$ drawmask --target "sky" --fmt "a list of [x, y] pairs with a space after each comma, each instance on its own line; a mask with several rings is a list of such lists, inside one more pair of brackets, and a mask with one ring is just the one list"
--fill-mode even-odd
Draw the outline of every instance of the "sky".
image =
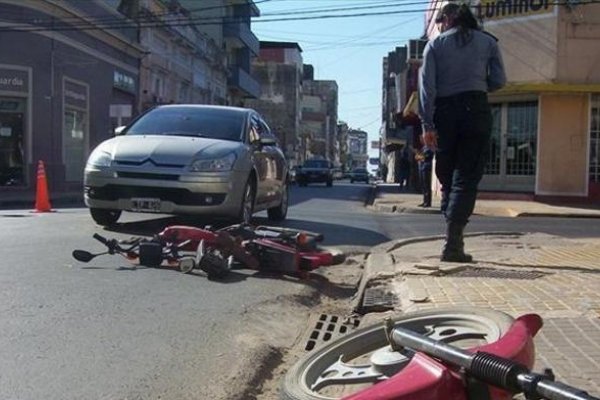
[[[315, 80], [335, 80], [338, 85], [338, 120], [347, 122], [350, 128], [366, 131], [369, 136], [369, 142], [378, 140], [381, 123], [382, 97], [382, 59], [397, 46], [407, 45], [409, 39], [416, 39], [422, 36], [424, 29], [424, 12], [428, 4], [421, 0], [254, 0], [262, 15], [252, 20], [252, 31], [261, 41], [297, 42], [302, 49], [303, 62], [314, 66]], [[368, 149], [372, 157], [377, 156], [378, 150]], [[334, 18], [323, 18], [323, 16], [337, 16]], [[350, 17], [338, 17], [341, 15], [353, 15]]]

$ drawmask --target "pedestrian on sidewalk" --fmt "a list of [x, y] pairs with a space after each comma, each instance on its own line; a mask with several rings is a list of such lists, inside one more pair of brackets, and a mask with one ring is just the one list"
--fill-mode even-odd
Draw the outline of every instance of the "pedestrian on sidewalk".
[[433, 163], [434, 154], [433, 150], [426, 145], [423, 145], [420, 151], [416, 155], [415, 157], [418, 163], [419, 175], [420, 182], [423, 195], [423, 202], [417, 206], [419, 207], [427, 208], [431, 207], [432, 194], [431, 185], [431, 179]]
[[464, 252], [463, 231], [474, 209], [478, 186], [482, 176], [491, 133], [492, 119], [487, 93], [505, 86], [506, 78], [500, 50], [495, 37], [482, 30], [467, 4], [448, 3], [441, 9], [435, 21], [441, 34], [428, 42], [424, 50], [422, 67], [420, 72], [419, 103], [419, 113], [422, 123], [424, 144], [436, 151], [436, 175], [441, 184], [441, 210], [447, 222], [446, 240], [441, 257], [441, 261], [470, 262], [473, 258]]
[[412, 153], [406, 144], [400, 152], [400, 156], [398, 165], [399, 175], [398, 179], [399, 181], [399, 190], [403, 191], [409, 187]]

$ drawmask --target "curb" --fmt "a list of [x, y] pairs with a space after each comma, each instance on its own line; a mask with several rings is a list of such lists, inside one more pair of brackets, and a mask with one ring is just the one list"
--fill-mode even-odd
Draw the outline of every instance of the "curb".
[[[351, 311], [363, 315], [361, 311], [364, 298], [364, 294], [372, 275], [371, 272], [373, 268], [374, 258], [378, 258], [378, 265], [381, 265], [381, 261], [385, 262], [387, 260], [394, 264], [393, 258], [388, 254], [400, 248], [412, 244], [445, 239], [445, 235], [435, 235], [429, 236], [415, 237], [386, 243], [373, 247], [371, 252], [368, 254], [366, 264], [363, 270], [356, 293], [351, 303]], [[493, 231], [491, 232], [480, 232], [466, 233], [464, 237], [495, 236], [523, 236], [529, 232], [503, 231]]]

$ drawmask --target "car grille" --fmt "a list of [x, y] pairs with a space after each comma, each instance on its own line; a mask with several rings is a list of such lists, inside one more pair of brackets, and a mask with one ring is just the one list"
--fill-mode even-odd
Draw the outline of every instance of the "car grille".
[[149, 179], [150, 180], [160, 180], [175, 181], [179, 180], [179, 175], [173, 174], [164, 174], [150, 173], [134, 172], [130, 172], [118, 171], [117, 176], [121, 178]]
[[[120, 199], [126, 199], [135, 197], [144, 198], [157, 198], [163, 201], [169, 201], [179, 205], [189, 206], [216, 205], [221, 204], [225, 199], [226, 194], [200, 193], [193, 193], [186, 189], [136, 186], [124, 185], [107, 185], [102, 187], [86, 187], [85, 190], [90, 199], [113, 201]], [[211, 198], [212, 201], [208, 202], [206, 198]]]
[[153, 160], [149, 159], [146, 159], [142, 161], [131, 161], [115, 160], [115, 164], [117, 165], [132, 166], [139, 166], [144, 164], [147, 162], [149, 162], [154, 165], [159, 167], [178, 168], [182, 168], [186, 165], [174, 164], [158, 163]]

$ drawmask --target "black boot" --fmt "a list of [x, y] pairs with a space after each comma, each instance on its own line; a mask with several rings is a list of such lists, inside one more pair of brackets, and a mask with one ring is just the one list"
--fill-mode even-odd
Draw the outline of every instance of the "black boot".
[[464, 248], [463, 233], [465, 225], [454, 223], [456, 222], [447, 222], [446, 238], [446, 242], [445, 242], [441, 257], [441, 261], [452, 262], [469, 263], [473, 261], [472, 256], [464, 252]]

